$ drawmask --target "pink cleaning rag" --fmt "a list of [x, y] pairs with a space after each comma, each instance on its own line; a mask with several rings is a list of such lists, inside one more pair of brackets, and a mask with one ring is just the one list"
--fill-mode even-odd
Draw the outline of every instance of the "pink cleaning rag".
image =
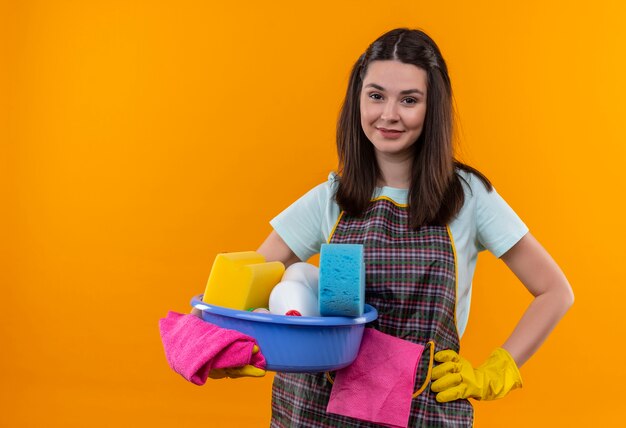
[[365, 328], [357, 359], [348, 367], [338, 370], [336, 373], [327, 408], [327, 412], [351, 417], [391, 427], [407, 427], [411, 408], [412, 396], [415, 388], [414, 381], [418, 363], [423, 352], [424, 346], [391, 336], [371, 328]]
[[255, 339], [237, 331], [222, 328], [205, 321], [194, 315], [177, 313], [169, 310], [167, 317], [159, 320], [160, 332], [167, 360], [171, 368], [189, 381], [197, 385], [201, 385], [205, 383], [211, 369], [239, 367], [249, 364], [261, 369], [265, 369], [266, 361], [260, 351], [252, 355], [253, 347], [256, 343]]

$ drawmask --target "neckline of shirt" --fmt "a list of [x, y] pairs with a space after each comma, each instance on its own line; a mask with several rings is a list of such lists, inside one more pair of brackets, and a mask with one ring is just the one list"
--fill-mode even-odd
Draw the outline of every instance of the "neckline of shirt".
[[[408, 200], [408, 189], [404, 189], [386, 186], [379, 187], [377, 186], [374, 191], [374, 198], [384, 196], [389, 198], [399, 204], [406, 204]], [[338, 175], [333, 171], [328, 174], [329, 181], [334, 182]]]
[[402, 204], [406, 204], [408, 197], [408, 189], [397, 188], [386, 186], [380, 187], [375, 187], [375, 194], [374, 198], [384, 196], [388, 197], [393, 200], [397, 203]]

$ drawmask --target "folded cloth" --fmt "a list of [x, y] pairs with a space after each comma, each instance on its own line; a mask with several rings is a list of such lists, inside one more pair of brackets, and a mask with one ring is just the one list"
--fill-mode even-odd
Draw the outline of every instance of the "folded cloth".
[[336, 372], [327, 408], [327, 412], [351, 417], [392, 427], [407, 427], [410, 414], [412, 397], [414, 390], [414, 380], [419, 360], [424, 350], [424, 346], [388, 335], [371, 328], [365, 328], [357, 358], [351, 365]]
[[167, 360], [171, 368], [189, 381], [197, 385], [204, 385], [211, 369], [241, 367], [249, 364], [264, 370], [266, 366], [266, 361], [260, 351], [252, 356], [253, 346], [257, 343], [254, 338], [234, 330], [222, 328], [205, 321], [194, 315], [177, 313], [169, 310], [167, 317], [159, 320], [160, 332]]

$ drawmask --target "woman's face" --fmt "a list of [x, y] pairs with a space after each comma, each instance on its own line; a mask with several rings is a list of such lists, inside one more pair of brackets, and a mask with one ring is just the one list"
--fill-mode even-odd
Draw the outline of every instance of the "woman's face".
[[369, 64], [363, 83], [360, 98], [361, 125], [365, 134], [374, 146], [377, 155], [406, 156], [412, 153], [411, 147], [421, 134], [426, 112], [427, 80], [427, 72], [417, 66], [394, 60], [377, 60]]

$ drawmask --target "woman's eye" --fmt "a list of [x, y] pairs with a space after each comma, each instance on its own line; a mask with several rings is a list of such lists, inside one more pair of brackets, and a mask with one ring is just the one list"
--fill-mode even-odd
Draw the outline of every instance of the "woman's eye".
[[[410, 97], [401, 100], [407, 104], [417, 104], [419, 101], [417, 99]], [[367, 96], [372, 99], [377, 100], [382, 100], [383, 98], [381, 94], [377, 93], [371, 93]]]

